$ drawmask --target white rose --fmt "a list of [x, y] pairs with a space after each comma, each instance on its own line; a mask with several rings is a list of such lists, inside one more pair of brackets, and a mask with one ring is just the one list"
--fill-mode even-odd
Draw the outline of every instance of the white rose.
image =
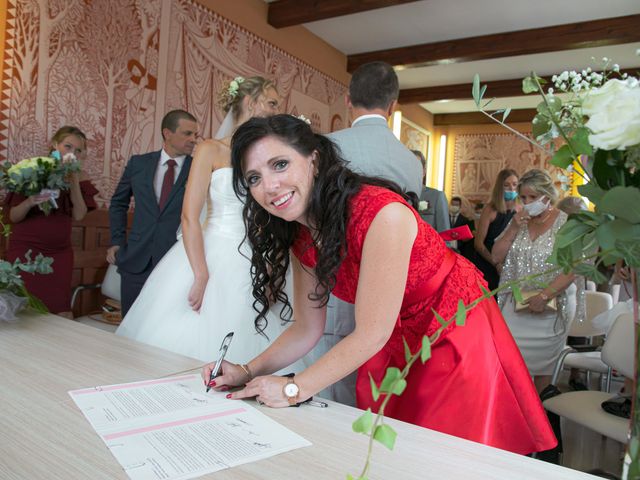
[[422, 212], [428, 210], [429, 206], [429, 205], [428, 201], [427, 201], [421, 200], [423, 201], [419, 201], [418, 208], [419, 211]]
[[589, 140], [592, 146], [598, 149], [611, 150], [616, 149], [623, 150], [630, 146], [640, 144], [640, 84], [636, 78], [630, 78], [624, 81], [616, 79], [608, 80], [602, 87], [591, 90], [583, 103], [583, 112], [589, 119], [585, 126], [593, 132], [589, 135]]

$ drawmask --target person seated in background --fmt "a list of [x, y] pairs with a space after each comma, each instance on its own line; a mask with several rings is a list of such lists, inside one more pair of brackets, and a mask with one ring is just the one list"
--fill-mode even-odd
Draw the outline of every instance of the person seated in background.
[[[451, 200], [449, 208], [450, 224], [451, 228], [455, 228], [464, 226], [468, 226], [472, 232], [474, 229], [473, 210], [468, 200], [461, 196], [453, 196]], [[453, 241], [451, 247], [455, 249], [466, 258], [470, 260], [472, 259], [474, 254], [473, 239], [468, 240], [461, 240]]]
[[483, 274], [491, 290], [496, 289], [500, 281], [499, 264], [496, 264], [492, 256], [492, 250], [495, 240], [504, 230], [513, 216], [520, 208], [516, 203], [517, 196], [518, 176], [513, 169], [504, 169], [499, 172], [492, 191], [490, 202], [484, 206], [480, 218], [476, 223], [476, 228], [474, 240], [474, 247], [477, 254], [474, 258], [474, 263]]
[[[62, 190], [57, 200], [58, 208], [53, 208], [48, 215], [38, 208], [33, 208], [48, 200], [49, 196], [36, 195], [25, 197], [16, 193], [9, 193], [4, 202], [9, 208], [9, 220], [13, 224], [11, 238], [6, 255], [8, 261], [12, 262], [17, 258], [24, 258], [25, 253], [30, 249], [32, 258], [40, 253], [53, 259], [53, 273], [45, 275], [35, 274], [22, 274], [26, 289], [33, 295], [43, 301], [49, 311], [69, 318], [73, 317], [71, 310], [71, 290], [74, 256], [71, 241], [72, 221], [81, 221], [89, 210], [97, 208], [93, 196], [99, 192], [86, 177], [85, 172], [70, 173], [68, 181], [70, 185], [69, 190]], [[55, 151], [59, 152], [61, 158], [70, 153], [80, 161], [86, 159], [87, 143], [86, 135], [78, 128], [73, 126], [63, 126], [52, 137], [49, 152], [49, 156]]]
[[[424, 335], [432, 336], [442, 327], [432, 311], [450, 319], [456, 313], [459, 300], [467, 304], [482, 296], [482, 279], [472, 264], [446, 247], [439, 235], [409, 206], [399, 186], [383, 179], [363, 176], [350, 171], [330, 140], [313, 132], [305, 122], [287, 114], [252, 119], [238, 128], [231, 141], [234, 190], [245, 202], [243, 213], [249, 242], [253, 250], [252, 263], [253, 294], [257, 328], [265, 322], [272, 298], [282, 298], [286, 272], [291, 261], [293, 273], [293, 302], [285, 295], [286, 303], [293, 303], [295, 321], [267, 350], [243, 365], [223, 361], [220, 376], [209, 382], [214, 363], [203, 367], [204, 382], [218, 389], [245, 385], [227, 396], [234, 399], [253, 397], [271, 407], [286, 407], [301, 402], [357, 369], [357, 407], [377, 411], [382, 401], [372, 394], [371, 382], [380, 383], [388, 367], [406, 367], [405, 343], [412, 352], [417, 352]], [[451, 323], [431, 346], [431, 358], [426, 362], [415, 361], [408, 374], [406, 388], [401, 396], [392, 396], [385, 408], [385, 415], [470, 440], [522, 454], [549, 449], [557, 443], [523, 361], [493, 298], [486, 298], [469, 311], [463, 328]], [[310, 351], [324, 333], [327, 310], [326, 306], [330, 292], [355, 306], [355, 329], [304, 371], [289, 378], [271, 375]]]

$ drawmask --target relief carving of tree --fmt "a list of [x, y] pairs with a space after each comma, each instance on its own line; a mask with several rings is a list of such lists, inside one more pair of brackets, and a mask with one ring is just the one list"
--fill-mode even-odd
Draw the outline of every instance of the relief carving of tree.
[[127, 65], [128, 59], [138, 57], [139, 53], [134, 46], [138, 46], [142, 30], [132, 0], [111, 0], [107, 2], [99, 0], [94, 0], [86, 9], [87, 20], [78, 27], [77, 34], [78, 40], [83, 49], [94, 59], [89, 67], [97, 82], [104, 90], [106, 97], [104, 112], [104, 139], [105, 143], [102, 176], [108, 178], [111, 174], [113, 123], [113, 114], [116, 95], [118, 88], [125, 86], [129, 82]]
[[38, 50], [35, 111], [35, 118], [45, 132], [47, 130], [46, 119], [46, 113], [48, 102], [48, 75], [51, 68], [57, 59], [63, 45], [64, 31], [79, 18], [81, 4], [80, 0], [55, 1], [51, 0], [37, 0], [39, 14], [38, 21]]

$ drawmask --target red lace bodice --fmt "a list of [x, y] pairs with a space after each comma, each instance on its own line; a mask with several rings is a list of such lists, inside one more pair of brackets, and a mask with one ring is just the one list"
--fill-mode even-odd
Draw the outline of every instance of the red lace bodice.
[[[395, 329], [388, 345], [398, 356], [403, 357], [403, 335], [414, 351], [424, 334], [431, 335], [440, 327], [432, 312], [434, 308], [445, 320], [455, 314], [459, 298], [466, 304], [483, 295], [478, 284], [486, 285], [481, 275], [472, 264], [462, 257], [451, 252], [435, 230], [412, 209], [418, 224], [418, 232], [412, 249], [404, 300]], [[401, 196], [384, 188], [365, 185], [353, 198], [350, 207], [350, 216], [347, 227], [347, 255], [336, 274], [336, 284], [332, 294], [347, 302], [354, 303], [358, 283], [362, 249], [367, 232], [377, 213], [389, 203], [398, 202], [409, 206]], [[317, 255], [309, 230], [302, 227], [293, 247], [293, 251], [303, 264], [311, 267], [315, 267]], [[446, 260], [452, 255], [452, 267], [437, 286], [432, 283]], [[451, 324], [443, 334], [455, 327]]]

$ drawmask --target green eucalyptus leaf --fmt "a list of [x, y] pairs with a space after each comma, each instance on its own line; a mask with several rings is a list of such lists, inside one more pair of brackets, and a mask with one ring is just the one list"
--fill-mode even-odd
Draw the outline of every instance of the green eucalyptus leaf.
[[390, 392], [389, 393], [400, 396], [404, 391], [407, 385], [407, 381], [404, 379], [400, 379], [396, 381], [396, 382], [392, 387]]
[[455, 317], [455, 322], [457, 326], [464, 326], [466, 319], [466, 310], [465, 305], [462, 299], [459, 299], [458, 304], [458, 305]]
[[532, 125], [532, 135], [536, 139], [545, 134], [549, 131], [551, 127], [551, 123], [548, 116], [539, 113], [533, 118]]
[[447, 321], [439, 314], [432, 308], [432, 311], [437, 320], [440, 324], [441, 326], [446, 327], [447, 325]]
[[565, 169], [572, 164], [575, 159], [574, 154], [571, 149], [568, 145], [562, 145], [554, 154], [550, 162], [553, 165]]
[[511, 287], [512, 293], [514, 298], [517, 303], [523, 303], [524, 301], [522, 293], [520, 287], [517, 285], [515, 285]]
[[422, 363], [424, 364], [431, 356], [431, 344], [428, 336], [424, 335], [422, 339], [422, 345], [420, 353], [420, 358]]
[[623, 257], [627, 265], [636, 269], [640, 269], [640, 241], [636, 240], [632, 241], [627, 241], [617, 240], [614, 245]]
[[480, 94], [480, 79], [479, 74], [475, 74], [473, 79], [472, 88], [472, 96], [477, 106], [481, 105], [480, 104], [481, 99]]
[[397, 434], [393, 428], [386, 424], [383, 424], [376, 427], [374, 434], [374, 440], [378, 441], [388, 448], [389, 450], [393, 450]]
[[366, 435], [370, 434], [373, 423], [373, 415], [369, 407], [360, 417], [353, 422], [352, 428], [355, 433], [361, 433]]
[[510, 113], [512, 109], [511, 108], [507, 108], [503, 113], [502, 122], [505, 122]]
[[369, 371], [370, 386], [372, 394], [373, 399], [374, 401], [378, 401], [380, 394], [379, 390], [373, 377], [371, 373]]
[[576, 154], [591, 155], [593, 154], [593, 149], [589, 141], [589, 132], [587, 128], [582, 127], [582, 128], [577, 129], [570, 141], [571, 146]]
[[606, 192], [599, 203], [598, 207], [600, 212], [610, 214], [617, 218], [625, 220], [633, 224], [640, 224], [640, 190], [634, 187], [625, 187], [617, 186]]
[[405, 361], [408, 363], [410, 360], [412, 356], [412, 354], [409, 346], [406, 340], [403, 335], [402, 339], [403, 341], [404, 349]]
[[636, 224], [632, 224], [622, 219], [616, 219], [599, 226], [596, 230], [596, 237], [599, 245], [603, 251], [612, 251], [602, 256], [603, 261], [606, 265], [610, 265], [622, 257], [622, 253], [616, 250], [616, 241], [630, 242], [635, 241], [640, 237], [640, 225]]
[[482, 292], [484, 297], [486, 298], [490, 298], [492, 295], [490, 291], [481, 283], [478, 283], [479, 287]]
[[480, 89], [480, 96], [481, 100], [483, 98], [485, 93], [487, 89], [487, 85], [482, 85]]
[[387, 393], [391, 392], [392, 385], [394, 382], [402, 377], [401, 371], [395, 367], [389, 367], [386, 371], [385, 376], [380, 386], [380, 392]]
[[522, 83], [522, 87], [523, 93], [527, 94], [536, 92], [538, 91], [538, 87], [533, 77], [532, 76], [528, 76], [523, 79]]

